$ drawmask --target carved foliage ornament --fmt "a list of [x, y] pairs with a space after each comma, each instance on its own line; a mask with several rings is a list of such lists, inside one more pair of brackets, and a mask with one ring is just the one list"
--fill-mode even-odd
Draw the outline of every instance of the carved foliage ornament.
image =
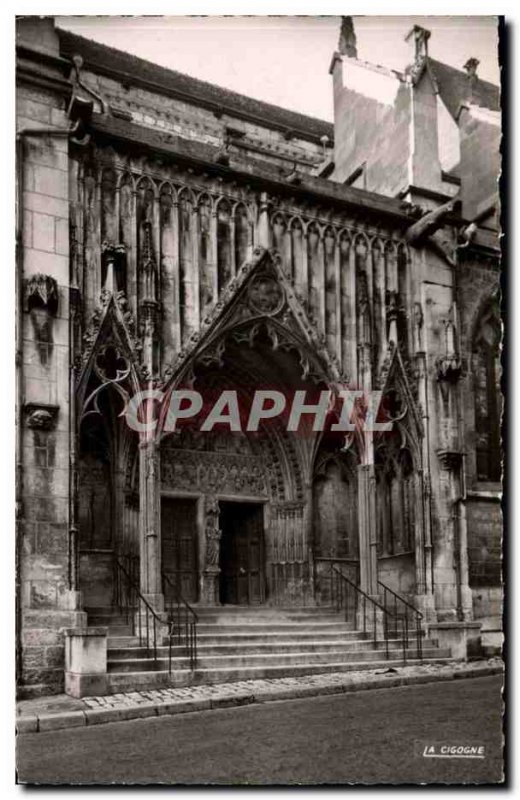
[[54, 316], [58, 308], [58, 286], [56, 280], [50, 276], [39, 273], [27, 278], [25, 285], [25, 290], [27, 307], [28, 311], [37, 308], [44, 309]]

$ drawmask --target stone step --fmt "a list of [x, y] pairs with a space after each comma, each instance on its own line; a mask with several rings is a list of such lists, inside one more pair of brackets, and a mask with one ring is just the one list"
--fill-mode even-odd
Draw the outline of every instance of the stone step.
[[205, 606], [198, 604], [192, 604], [192, 607], [198, 615], [215, 615], [221, 613], [227, 613], [239, 615], [251, 613], [260, 614], [277, 613], [275, 614], [290, 613], [294, 613], [313, 614], [317, 615], [329, 613], [336, 613], [336, 607], [331, 605], [327, 606], [323, 605], [318, 606], [314, 605], [300, 606], [283, 606], [263, 604], [261, 605], [233, 605], [229, 604], [213, 606]]
[[226, 607], [209, 611], [194, 608], [198, 618], [199, 622], [211, 623], [219, 621], [240, 622], [251, 621], [263, 622], [275, 620], [287, 621], [314, 620], [319, 621], [326, 617], [338, 619], [342, 619], [344, 615], [331, 608], [299, 609], [288, 609], [268, 608], [231, 610]]
[[141, 647], [139, 637], [134, 635], [112, 635], [109, 630], [109, 634], [107, 640], [107, 647], [109, 650], [112, 649], [124, 648], [128, 647], [132, 648]]
[[[197, 670], [212, 669], [246, 668], [260, 666], [301, 666], [310, 665], [315, 666], [322, 663], [348, 663], [352, 661], [358, 661], [369, 662], [381, 659], [382, 650], [363, 650], [347, 651], [341, 650], [283, 653], [207, 655], [199, 653], [197, 657]], [[125, 659], [117, 659], [110, 657], [108, 661], [108, 672], [167, 670], [169, 665], [168, 657], [160, 653], [156, 660], [152, 657]], [[423, 658], [450, 657], [449, 649], [429, 648], [423, 648]], [[184, 656], [172, 656], [172, 669], [181, 669], [189, 667], [189, 660]], [[417, 657], [416, 650], [411, 648], [406, 651], [407, 660]], [[393, 648], [390, 656], [402, 657], [400, 648]]]
[[[365, 670], [384, 669], [403, 666], [402, 658], [374, 661], [332, 662], [300, 666], [262, 666], [242, 668], [208, 669], [197, 669], [193, 672], [188, 669], [172, 671], [171, 675], [165, 670], [142, 672], [108, 672], [108, 692], [115, 693], [150, 688], [169, 687], [186, 687], [194, 685], [214, 684], [250, 680], [300, 676]], [[437, 657], [422, 660], [412, 659], [407, 661], [407, 666], [420, 665], [425, 663], [438, 664], [452, 663], [451, 657]]]
[[[248, 644], [274, 644], [287, 642], [292, 644], [297, 643], [304, 645], [308, 642], [315, 642], [320, 641], [329, 642], [367, 641], [371, 639], [370, 633], [352, 630], [322, 631], [318, 630], [308, 631], [284, 631], [271, 633], [261, 632], [251, 633], [249, 628], [233, 633], [216, 634], [200, 633], [197, 629], [197, 640], [198, 646], [206, 646], [219, 645], [232, 646], [236, 649]], [[139, 637], [135, 635], [123, 635], [119, 636], [109, 634], [108, 641], [108, 649], [114, 649], [140, 646]], [[410, 641], [415, 641], [415, 633], [410, 630], [409, 637]], [[165, 636], [162, 643], [164, 647], [168, 645], [168, 640]], [[422, 632], [423, 640], [425, 641], [424, 632]]]
[[263, 625], [278, 624], [296, 624], [301, 625], [306, 624], [317, 625], [329, 623], [345, 624], [345, 616], [338, 614], [288, 614], [271, 613], [273, 614], [250, 614], [234, 615], [222, 614], [198, 616], [198, 624], [207, 626], [232, 625], [242, 625], [259, 624]]
[[197, 627], [197, 642], [202, 645], [227, 644], [237, 647], [251, 643], [286, 642], [299, 642], [316, 641], [320, 639], [329, 640], [365, 640], [370, 638], [370, 634], [344, 628], [337, 630], [320, 629], [308, 631], [304, 630], [293, 631], [253, 632], [248, 628], [232, 633], [201, 633]]
[[213, 624], [197, 623], [197, 634], [211, 634], [215, 635], [226, 634], [255, 633], [265, 633], [290, 632], [299, 633], [318, 631], [341, 631], [354, 630], [343, 621], [303, 622], [299, 623], [294, 621], [290, 622], [269, 622], [260, 623], [253, 621], [254, 622], [240, 623]]
[[[246, 656], [250, 654], [278, 654], [283, 655], [291, 652], [312, 654], [317, 651], [326, 652], [350, 652], [370, 649], [377, 650], [384, 650], [386, 646], [384, 639], [380, 639], [376, 641], [363, 639], [354, 639], [350, 640], [323, 640], [303, 642], [296, 641], [258, 642], [242, 644], [238, 647], [233, 644], [224, 644], [219, 642], [212, 644], [197, 643], [198, 658], [214, 655]], [[109, 660], [136, 659], [148, 657], [151, 649], [143, 646], [109, 647], [108, 656]], [[172, 645], [171, 651], [173, 656], [186, 656], [186, 647], [182, 645]], [[396, 638], [388, 641], [389, 649], [402, 649], [403, 640]], [[158, 656], [162, 658], [168, 658], [169, 648], [166, 644], [156, 648]], [[433, 648], [434, 644], [429, 640], [423, 640], [423, 648]], [[409, 640], [409, 649], [415, 648], [415, 641]]]

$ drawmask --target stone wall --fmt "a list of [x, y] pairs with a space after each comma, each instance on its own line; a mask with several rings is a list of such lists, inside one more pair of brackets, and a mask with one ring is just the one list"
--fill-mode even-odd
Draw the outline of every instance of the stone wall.
[[[22, 413], [22, 448], [19, 454], [21, 486], [21, 539], [18, 543], [22, 556], [19, 578], [22, 609], [18, 632], [23, 661], [21, 681], [25, 691], [62, 691], [64, 658], [62, 629], [75, 623], [76, 595], [71, 591], [69, 556], [69, 269], [68, 138], [51, 135], [21, 136], [19, 155], [21, 174], [19, 211], [23, 218], [23, 262], [19, 265], [23, 278], [23, 315], [21, 331]], [[16, 101], [17, 129], [50, 127], [60, 131], [68, 127], [64, 98], [50, 89], [21, 82], [18, 87]], [[46, 42], [52, 47], [51, 35]]]
[[468, 538], [468, 547], [470, 578], [470, 584], [472, 588], [481, 587], [500, 586], [501, 581], [502, 525], [502, 518], [499, 499], [487, 498], [477, 495], [470, 498], [467, 504]]

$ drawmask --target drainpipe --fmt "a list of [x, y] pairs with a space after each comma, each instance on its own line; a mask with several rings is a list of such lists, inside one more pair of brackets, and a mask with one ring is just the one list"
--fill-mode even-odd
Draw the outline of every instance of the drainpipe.
[[75, 87], [79, 87], [96, 100], [101, 105], [102, 113], [107, 114], [109, 110], [107, 102], [96, 92], [92, 88], [85, 84], [81, 78], [81, 70], [83, 66], [83, 58], [77, 54], [72, 57], [72, 61], [74, 66], [74, 77], [68, 78], [75, 83]]

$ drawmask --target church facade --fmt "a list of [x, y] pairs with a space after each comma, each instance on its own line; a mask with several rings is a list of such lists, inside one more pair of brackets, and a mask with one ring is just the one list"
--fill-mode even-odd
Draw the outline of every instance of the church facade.
[[[330, 69], [335, 110], [334, 125], [235, 94], [55, 28], [54, 20], [29, 17], [17, 21], [17, 645], [19, 686], [24, 694], [64, 691], [65, 630], [89, 628], [89, 609], [114, 606], [117, 589], [116, 561], [135, 577], [142, 596], [160, 615], [168, 593], [180, 593], [193, 607], [227, 605], [310, 606], [330, 604], [329, 565], [338, 562], [365, 593], [377, 598], [381, 581], [420, 610], [428, 623], [482, 623], [482, 630], [496, 630], [501, 616], [500, 285], [499, 206], [500, 113], [498, 88], [479, 79], [474, 58], [460, 72], [428, 56], [428, 31], [415, 27], [410, 36], [410, 66], [401, 74], [359, 60], [352, 21], [345, 17]], [[310, 404], [321, 390], [343, 388], [381, 394], [390, 432], [337, 434], [303, 425], [295, 435], [281, 417], [260, 423], [256, 432], [184, 425], [171, 432], [154, 402], [142, 407], [152, 424], [139, 433], [127, 425], [124, 412], [136, 392], [168, 398], [182, 386], [212, 400], [224, 391], [236, 391], [247, 406], [258, 389], [290, 395], [303, 390]]]

